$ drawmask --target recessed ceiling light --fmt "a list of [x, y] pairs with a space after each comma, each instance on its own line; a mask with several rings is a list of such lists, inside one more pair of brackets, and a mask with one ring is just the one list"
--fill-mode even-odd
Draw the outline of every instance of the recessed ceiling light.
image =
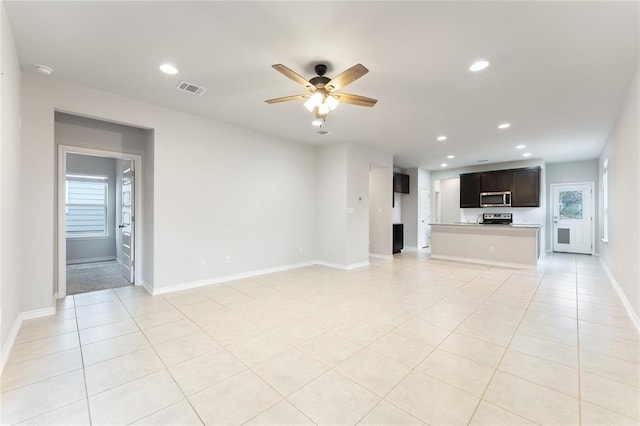
[[523, 157], [530, 157], [532, 154], [528, 152], [524, 153], [523, 152]]
[[504, 122], [506, 123], [502, 123], [498, 125], [498, 129], [506, 129], [512, 126], [510, 125], [512, 124]]
[[443, 135], [442, 136], [438, 136], [437, 139], [437, 141], [443, 141], [447, 140], [447, 136]]
[[485, 69], [489, 66], [489, 62], [487, 60], [481, 59], [482, 60], [478, 60], [472, 64], [469, 68], [469, 70], [473, 72], [477, 72]]
[[447, 159], [452, 159], [456, 157], [453, 155], [449, 155], [448, 154]]
[[318, 127], [322, 125], [323, 123], [323, 121], [318, 119], [313, 121], [312, 120], [312, 125]]
[[443, 167], [443, 168], [448, 166], [448, 164], [446, 163], [441, 163], [441, 165], [439, 166]]
[[526, 148], [526, 145], [522, 144], [521, 145], [517, 145], [516, 148], [517, 149], [522, 149]]
[[163, 64], [159, 66], [159, 69], [163, 72], [170, 75], [174, 75], [178, 73], [178, 72], [177, 68], [170, 64]]
[[52, 68], [45, 65], [34, 65], [35, 68], [38, 73], [44, 76], [48, 76], [52, 74], [53, 73], [53, 69]]

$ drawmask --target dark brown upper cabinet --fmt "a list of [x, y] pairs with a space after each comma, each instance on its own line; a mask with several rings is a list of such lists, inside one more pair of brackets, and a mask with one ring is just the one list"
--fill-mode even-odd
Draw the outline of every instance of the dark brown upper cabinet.
[[480, 197], [479, 195], [481, 191], [481, 174], [478, 173], [460, 174], [460, 208], [469, 208], [480, 207]]
[[540, 207], [540, 183], [541, 167], [525, 168], [474, 173], [460, 174], [460, 208], [475, 208], [480, 207], [480, 192], [496, 192], [511, 191], [511, 207]]
[[500, 171], [481, 173], [481, 192], [494, 192], [511, 191], [512, 187], [512, 171], [508, 170]]
[[400, 173], [394, 173], [393, 178], [393, 182], [394, 192], [409, 194], [409, 175], [404, 174]]
[[540, 167], [536, 167], [534, 168], [518, 169], [513, 171], [512, 198], [512, 207], [540, 207]]

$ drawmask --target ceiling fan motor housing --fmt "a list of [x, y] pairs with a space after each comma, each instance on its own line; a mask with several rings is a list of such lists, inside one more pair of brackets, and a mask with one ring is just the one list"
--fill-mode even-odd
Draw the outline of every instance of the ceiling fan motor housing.
[[327, 69], [327, 65], [325, 64], [318, 64], [316, 65], [315, 66], [315, 71], [318, 76], [322, 76], [326, 73]]

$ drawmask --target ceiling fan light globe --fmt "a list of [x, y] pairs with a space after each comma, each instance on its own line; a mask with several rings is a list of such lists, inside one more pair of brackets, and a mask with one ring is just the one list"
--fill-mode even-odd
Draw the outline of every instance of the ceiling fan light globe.
[[333, 110], [338, 106], [339, 102], [337, 98], [333, 96], [329, 95], [331, 96], [327, 96], [325, 103], [329, 109], [329, 110]]
[[325, 103], [322, 104], [318, 106], [318, 110], [319, 114], [324, 115], [326, 115], [330, 110], [329, 106]]
[[323, 97], [321, 93], [317, 92], [316, 91], [304, 104], [304, 106], [311, 112], [317, 107], [321, 105], [323, 102]]

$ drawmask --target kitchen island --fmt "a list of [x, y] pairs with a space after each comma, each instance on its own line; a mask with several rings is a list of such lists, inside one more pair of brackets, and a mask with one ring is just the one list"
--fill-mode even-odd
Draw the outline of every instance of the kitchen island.
[[540, 227], [536, 225], [518, 225], [470, 224], [460, 223], [458, 224], [431, 224], [431, 258], [460, 261], [492, 265], [530, 269], [536, 269], [539, 256], [539, 239]]

